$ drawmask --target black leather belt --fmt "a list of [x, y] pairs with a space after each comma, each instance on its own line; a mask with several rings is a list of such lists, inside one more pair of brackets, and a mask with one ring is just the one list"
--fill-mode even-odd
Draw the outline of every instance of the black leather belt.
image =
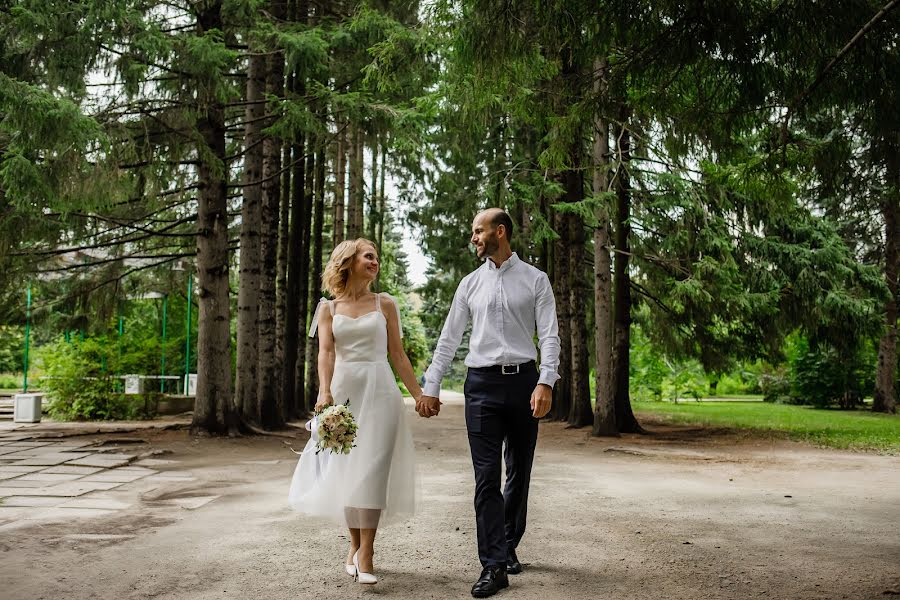
[[470, 367], [470, 370], [482, 373], [499, 373], [505, 375], [515, 375], [530, 367], [531, 368], [535, 368], [535, 362], [534, 360], [519, 364], [494, 365], [485, 367]]

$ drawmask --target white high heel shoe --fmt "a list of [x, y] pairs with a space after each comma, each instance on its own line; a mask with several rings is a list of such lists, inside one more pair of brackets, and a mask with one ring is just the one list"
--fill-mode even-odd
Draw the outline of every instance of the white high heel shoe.
[[361, 571], [358, 560], [358, 551], [353, 558], [355, 570], [355, 579], [358, 583], [363, 584], [377, 584], [377, 577], [372, 574]]
[[345, 563], [345, 570], [348, 575], [352, 577], [356, 577], [356, 569], [355, 565], [350, 565]]

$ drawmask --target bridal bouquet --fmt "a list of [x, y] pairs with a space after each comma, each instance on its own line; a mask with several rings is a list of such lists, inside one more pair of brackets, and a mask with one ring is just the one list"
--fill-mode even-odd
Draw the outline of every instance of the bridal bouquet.
[[349, 408], [349, 398], [344, 404], [330, 405], [316, 415], [318, 439], [316, 443], [317, 454], [323, 450], [329, 450], [336, 454], [348, 454], [353, 447], [358, 427]]

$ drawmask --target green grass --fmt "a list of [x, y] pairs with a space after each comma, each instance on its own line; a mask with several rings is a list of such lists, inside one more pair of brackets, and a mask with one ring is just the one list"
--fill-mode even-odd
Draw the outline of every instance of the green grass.
[[879, 451], [894, 454], [900, 453], [900, 415], [882, 415], [863, 410], [849, 411], [815, 409], [810, 407], [764, 403], [730, 402], [705, 402], [683, 401], [677, 404], [668, 402], [633, 402], [634, 411], [660, 417], [667, 422], [755, 430], [772, 434], [783, 434], [792, 439], [835, 448]]

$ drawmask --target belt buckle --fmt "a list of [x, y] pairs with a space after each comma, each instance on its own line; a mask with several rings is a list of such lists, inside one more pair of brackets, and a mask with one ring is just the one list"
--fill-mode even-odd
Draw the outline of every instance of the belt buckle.
[[[501, 365], [501, 373], [504, 375], [510, 375], [519, 374], [519, 364], [511, 364], [509, 365]], [[509, 366], [510, 370], [508, 372], [507, 369]]]

